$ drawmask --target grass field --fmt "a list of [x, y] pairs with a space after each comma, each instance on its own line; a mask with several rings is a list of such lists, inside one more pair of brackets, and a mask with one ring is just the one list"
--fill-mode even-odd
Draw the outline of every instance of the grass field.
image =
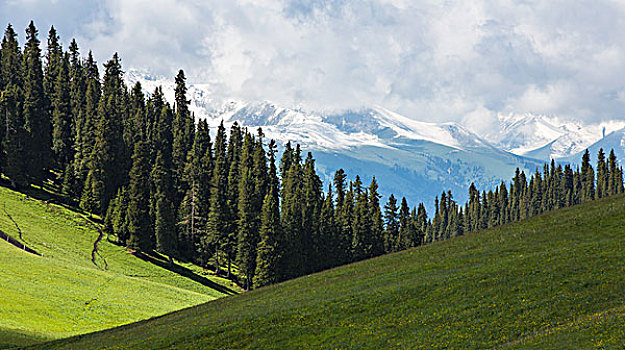
[[[104, 239], [99, 244], [99, 253], [96, 257], [96, 265], [92, 261], [93, 245], [99, 235], [93, 224], [77, 213], [57, 205], [51, 205], [0, 186], [0, 230], [16, 238], [22, 233], [22, 242], [42, 255], [38, 256], [26, 252], [0, 240], [0, 348], [25, 345], [104, 329], [144, 319], [205, 302], [234, 293], [238, 289], [227, 280], [207, 275], [198, 267], [188, 264], [176, 266], [177, 273], [138, 258]], [[166, 267], [163, 260], [156, 257], [155, 261]]]
[[619, 196], [549, 213], [525, 221], [447, 241], [334, 269], [232, 297], [225, 298], [149, 320], [79, 337], [70, 338], [34, 347], [47, 349], [144, 348], [196, 349], [201, 348], [391, 348], [474, 349], [489, 348], [512, 349], [522, 348], [545, 349], [623, 349], [625, 345], [625, 197]]

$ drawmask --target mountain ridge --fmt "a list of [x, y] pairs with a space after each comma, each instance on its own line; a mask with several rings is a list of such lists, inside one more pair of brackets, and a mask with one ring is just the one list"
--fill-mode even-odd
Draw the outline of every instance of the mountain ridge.
[[[552, 158], [565, 163], [578, 163], [582, 150], [602, 140], [597, 136], [601, 129], [611, 131], [625, 127], [625, 121], [613, 121], [586, 127], [578, 122], [565, 122], [553, 117], [525, 114], [497, 115], [497, 123], [490, 132], [479, 135], [469, 126], [454, 122], [436, 123], [414, 120], [380, 106], [375, 106], [336, 112], [318, 112], [284, 107], [270, 101], [248, 102], [232, 99], [221, 102], [213, 98], [211, 84], [188, 84], [190, 107], [196, 118], [205, 118], [213, 131], [223, 121], [227, 128], [235, 122], [250, 129], [261, 127], [267, 139], [275, 139], [281, 146], [289, 142], [300, 144], [303, 150], [313, 152], [325, 187], [331, 183], [334, 172], [342, 167], [351, 177], [358, 173], [366, 183], [375, 176], [378, 180], [381, 194], [386, 197], [392, 193], [399, 197], [405, 196], [411, 203], [423, 202], [430, 207], [432, 198], [450, 189], [460, 203], [467, 199], [467, 188], [473, 182], [480, 188], [489, 189], [508, 179], [517, 167], [526, 172], [532, 172]], [[131, 69], [124, 77], [129, 85], [140, 82], [147, 94], [161, 85], [167, 101], [173, 101], [174, 81]]]

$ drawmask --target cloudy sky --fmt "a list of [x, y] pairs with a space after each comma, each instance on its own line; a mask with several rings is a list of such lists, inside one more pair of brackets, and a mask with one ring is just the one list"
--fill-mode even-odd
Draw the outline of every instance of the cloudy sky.
[[477, 0], [473, 1], [437, 0], [257, 0], [154, 0], [144, 1], [110, 0], [91, 1], [85, 0], [0, 0], [0, 25], [12, 23], [23, 37], [23, 28], [33, 18], [44, 38], [53, 23], [66, 43], [75, 36], [83, 50], [92, 49], [100, 63], [119, 51], [124, 68], [140, 68], [171, 77], [180, 67], [186, 70], [190, 82], [212, 84], [216, 98], [231, 97], [249, 100], [270, 100], [281, 104], [319, 110], [330, 110], [380, 105], [417, 119], [436, 121], [486, 121], [496, 113], [530, 113], [556, 115], [568, 119], [595, 121], [625, 117], [625, 0]]

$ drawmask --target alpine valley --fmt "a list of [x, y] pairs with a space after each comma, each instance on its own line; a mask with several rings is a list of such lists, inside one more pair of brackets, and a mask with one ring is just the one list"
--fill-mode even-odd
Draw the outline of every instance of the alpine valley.
[[[294, 108], [286, 108], [267, 101], [250, 103], [232, 99], [224, 101], [213, 98], [211, 84], [189, 84], [190, 109], [197, 119], [206, 118], [213, 131], [223, 121], [227, 128], [235, 122], [251, 130], [261, 127], [267, 139], [275, 139], [281, 146], [288, 142], [301, 145], [303, 152], [313, 151], [318, 171], [327, 187], [336, 169], [343, 168], [350, 177], [358, 173], [367, 184], [374, 175], [380, 184], [380, 193], [386, 198], [391, 192], [400, 197], [405, 196], [411, 203], [422, 202], [431, 207], [430, 200], [444, 191], [450, 190], [461, 204], [467, 200], [466, 190], [472, 182], [479, 188], [488, 189], [508, 180], [517, 167], [528, 174], [552, 159], [562, 163], [579, 163], [584, 150], [588, 148], [594, 157], [600, 148], [607, 150], [614, 149], [618, 159], [625, 159], [625, 120], [616, 120], [590, 125], [562, 120], [553, 116], [522, 114], [498, 115], [492, 126], [487, 128], [461, 123], [434, 123], [418, 121], [378, 106], [368, 107], [335, 113], [322, 113]], [[160, 86], [169, 102], [174, 100], [174, 81], [132, 68], [124, 76], [129, 87], [139, 81], [147, 95]], [[489, 132], [478, 132], [485, 129]]]

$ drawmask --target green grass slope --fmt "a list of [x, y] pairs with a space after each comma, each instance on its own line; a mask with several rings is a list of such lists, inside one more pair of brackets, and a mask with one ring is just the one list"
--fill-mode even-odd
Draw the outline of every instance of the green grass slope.
[[20, 346], [109, 328], [159, 315], [212, 300], [232, 293], [233, 287], [225, 280], [203, 275], [201, 269], [189, 264], [177, 268], [184, 271], [184, 276], [133, 256], [122, 248], [103, 240], [99, 244], [99, 253], [96, 257], [97, 267], [92, 261], [93, 244], [100, 235], [94, 226], [78, 214], [61, 206], [51, 205], [0, 186], [0, 229], [17, 239], [22, 231], [22, 242], [42, 255], [38, 256], [25, 252], [4, 241], [0, 241], [0, 347]]
[[620, 196], [557, 211], [525, 221], [451, 240], [338, 268], [236, 296], [221, 299], [160, 317], [100, 332], [44, 344], [36, 348], [56, 349], [125, 348], [165, 348], [188, 349], [211, 348], [439, 348], [563, 349], [591, 348], [622, 349], [625, 343], [625, 197]]

